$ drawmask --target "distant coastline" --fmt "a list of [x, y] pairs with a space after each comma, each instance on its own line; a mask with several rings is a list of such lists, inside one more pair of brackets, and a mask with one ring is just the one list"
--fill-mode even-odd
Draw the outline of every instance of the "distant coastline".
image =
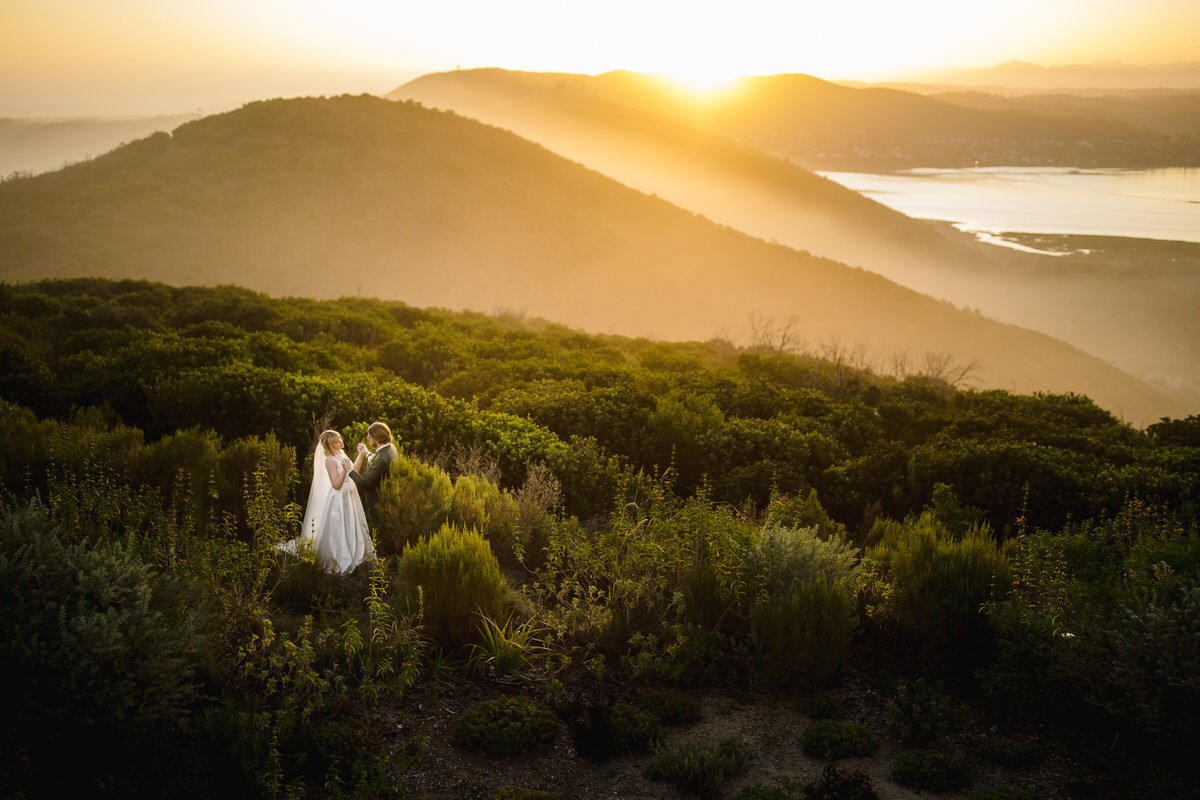
[[1068, 167], [993, 167], [972, 169], [917, 169], [884, 173], [821, 171], [823, 176], [914, 218], [950, 222], [958, 229], [989, 243], [1026, 251], [1062, 254], [1034, 248], [1010, 234], [1036, 234], [1119, 237], [1200, 244], [1200, 169], [1176, 168], [1149, 170], [1088, 169]]

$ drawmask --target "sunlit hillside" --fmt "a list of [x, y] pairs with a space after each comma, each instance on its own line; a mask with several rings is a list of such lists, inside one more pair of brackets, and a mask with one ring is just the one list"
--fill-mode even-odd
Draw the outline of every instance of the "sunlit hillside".
[[975, 248], [792, 163], [736, 141], [630, 103], [607, 99], [593, 90], [590, 77], [491, 70], [474, 70], [425, 75], [394, 90], [388, 97], [452, 111], [505, 128], [628, 185], [759, 237], [854, 265], [860, 265], [925, 292], [954, 277], [946, 260], [977, 258], [990, 248]]
[[1135, 424], [1187, 413], [1186, 409], [1108, 364], [1043, 335], [989, 320], [898, 286], [874, 274], [756, 239], [632, 190], [508, 133], [447, 113], [365, 96], [260, 102], [134, 143], [86, 164], [0, 185], [0, 277], [7, 281], [86, 275], [145, 278], [177, 284], [236, 284], [276, 294], [397, 298], [416, 305], [521, 310], [595, 330], [668, 338], [739, 337], [753, 320], [813, 349], [837, 350], [865, 363], [917, 362], [938, 353], [959, 365], [977, 364], [971, 375], [983, 385], [1023, 391], [1083, 392]]
[[[729, 115], [740, 90], [734, 86], [704, 102], [657, 79], [626, 73], [589, 76], [490, 70], [463, 70], [422, 76], [394, 90], [389, 97], [454, 111], [510, 130], [633, 187], [761, 238], [871, 270], [905, 286], [1062, 339], [1137, 375], [1152, 376], [1190, 406], [1200, 403], [1200, 363], [1194, 350], [1200, 339], [1200, 318], [1193, 314], [1200, 292], [1200, 246], [1117, 240], [1078, 243], [1088, 251], [1065, 258], [1031, 254], [985, 244], [945, 227], [908, 218], [818, 176], [798, 164], [713, 131], [712, 126]], [[861, 92], [794, 75], [784, 86], [807, 88], [809, 113], [796, 124], [819, 131], [855, 115], [881, 136], [905, 126], [932, 125], [921, 109], [948, 107], [944, 103], [897, 91]], [[1058, 113], [1059, 123], [1080, 131], [1090, 126], [1087, 110], [1121, 106], [1116, 99], [1077, 98], [1078, 104]], [[800, 97], [777, 91], [764, 98], [765, 107], [748, 116], [765, 124]], [[996, 98], [994, 115], [1012, 129], [1028, 117], [1007, 113], [1020, 100]], [[765, 127], [759, 130], [743, 124], [746, 141], [772, 142]], [[954, 108], [960, 119], [983, 119], [970, 109]]]
[[1134, 167], [1195, 163], [1197, 157], [1191, 142], [1114, 120], [1043, 113], [1017, 107], [1000, 111], [967, 107], [908, 92], [875, 87], [851, 88], [807, 75], [774, 75], [742, 79], [727, 91], [700, 98], [683, 95], [657, 78], [618, 72], [597, 76], [588, 88], [606, 99], [702, 123], [708, 129], [746, 141], [809, 166], [858, 169], [891, 169], [916, 166], [961, 166], [1028, 163]]

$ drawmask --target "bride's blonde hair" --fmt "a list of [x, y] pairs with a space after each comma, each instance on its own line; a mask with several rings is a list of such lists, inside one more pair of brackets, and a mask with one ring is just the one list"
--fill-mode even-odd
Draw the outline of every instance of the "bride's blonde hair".
[[319, 435], [318, 440], [323, 450], [326, 455], [332, 455], [332, 452], [329, 443], [334, 437], [341, 438], [341, 435], [338, 431], [330, 429], [324, 431]]

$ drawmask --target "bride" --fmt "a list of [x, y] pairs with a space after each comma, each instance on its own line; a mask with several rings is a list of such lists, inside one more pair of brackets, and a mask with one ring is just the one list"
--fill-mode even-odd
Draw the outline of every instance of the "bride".
[[375, 555], [362, 504], [356, 484], [347, 478], [350, 471], [361, 466], [362, 452], [353, 464], [345, 453], [343, 439], [337, 431], [327, 430], [320, 434], [313, 456], [313, 477], [300, 538], [283, 543], [280, 547], [287, 552], [296, 553], [310, 546], [314, 548], [317, 560], [328, 573], [347, 574]]

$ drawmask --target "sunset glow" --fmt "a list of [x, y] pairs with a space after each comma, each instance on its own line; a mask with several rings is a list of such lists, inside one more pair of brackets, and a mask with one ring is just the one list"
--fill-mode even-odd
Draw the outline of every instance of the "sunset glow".
[[965, 3], [946, 0], [914, 0], [904, 3], [785, 3], [750, 0], [739, 3], [635, 2], [620, 0], [603, 4], [553, 0], [501, 3], [473, 0], [420, 4], [359, 0], [335, 4], [324, 0], [190, 1], [113, 0], [102, 4], [75, 0], [4, 0], [0, 5], [0, 115], [161, 112], [230, 106], [261, 97], [350, 92], [383, 93], [421, 73], [481, 67], [594, 74], [616, 69], [668, 75], [694, 91], [711, 91], [742, 75], [805, 73], [829, 79], [895, 80], [943, 67], [985, 67], [1016, 59], [1044, 65], [1109, 61], [1143, 64], [1200, 60], [1200, 4], [1178, 0], [1151, 0], [1138, 4], [1108, 0], [1014, 0], [1004, 3]]

